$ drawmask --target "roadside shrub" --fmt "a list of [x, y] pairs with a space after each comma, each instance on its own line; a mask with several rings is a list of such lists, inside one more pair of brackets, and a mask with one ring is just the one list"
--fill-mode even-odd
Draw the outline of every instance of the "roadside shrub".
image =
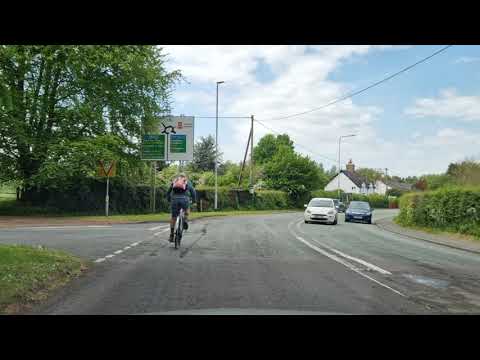
[[406, 194], [401, 197], [399, 202], [400, 210], [397, 220], [400, 224], [429, 227], [442, 230], [454, 231], [475, 236], [480, 237], [480, 188], [452, 187], [448, 187], [433, 191]]
[[387, 196], [376, 194], [365, 195], [361, 194], [352, 194], [351, 197], [353, 201], [364, 201], [369, 202], [370, 206], [373, 208], [389, 208], [389, 200], [388, 196]]
[[[254, 197], [250, 194], [248, 190], [231, 190], [225, 187], [221, 188], [219, 186], [218, 197], [218, 207], [223, 210], [231, 210], [235, 209], [240, 210], [266, 210], [285, 209], [289, 208], [289, 203], [287, 194], [285, 192], [272, 190], [257, 190]], [[214, 188], [207, 188], [203, 187], [197, 190], [197, 201], [198, 209], [200, 209], [200, 199], [202, 211], [212, 211], [214, 208]]]

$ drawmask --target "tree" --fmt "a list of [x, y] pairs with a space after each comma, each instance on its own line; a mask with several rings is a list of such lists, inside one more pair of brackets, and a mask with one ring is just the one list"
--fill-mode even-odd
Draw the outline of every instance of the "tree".
[[368, 180], [368, 182], [374, 183], [377, 180], [383, 177], [383, 174], [378, 171], [374, 169], [368, 168], [360, 168], [354, 171]]
[[[201, 137], [199, 141], [195, 144], [194, 148], [194, 152], [193, 161], [190, 168], [194, 171], [214, 171], [215, 167], [215, 140], [212, 135], [210, 135], [206, 137]], [[221, 154], [219, 150], [219, 157], [218, 161], [220, 166], [221, 160]]]
[[289, 148], [284, 146], [280, 148], [278, 152], [273, 157], [264, 167], [264, 174], [266, 185], [273, 189], [284, 190], [291, 194], [297, 194], [301, 192], [309, 191], [317, 189], [318, 185], [321, 180], [319, 174], [318, 168], [316, 163], [308, 158], [292, 152]]
[[163, 55], [158, 47], [147, 45], [124, 46], [104, 45], [77, 45], [71, 46], [49, 45], [0, 45], [0, 161], [1, 177], [20, 178], [27, 183], [38, 177], [45, 163], [53, 159], [52, 151], [54, 147], [67, 147], [80, 141], [109, 134], [118, 138], [126, 147], [129, 154], [138, 154], [138, 141], [143, 123], [147, 127], [157, 116], [168, 113], [170, 91], [174, 83], [180, 79], [179, 71], [167, 72], [164, 66]]
[[446, 174], [451, 178], [452, 183], [463, 186], [468, 185], [480, 185], [480, 163], [473, 160], [466, 160], [459, 163], [453, 163], [449, 165], [448, 169]]
[[284, 147], [293, 153], [294, 151], [293, 141], [289, 137], [287, 134], [279, 135], [275, 136], [271, 134], [267, 134], [261, 138], [257, 145], [254, 147], [253, 156], [255, 163], [260, 165], [268, 162], [273, 159], [274, 155], [279, 151], [280, 147]]
[[431, 175], [426, 175], [421, 177], [421, 179], [425, 181], [426, 185], [427, 190], [435, 190], [440, 188], [449, 184], [451, 184], [451, 179], [448, 175], [444, 174], [429, 174]]

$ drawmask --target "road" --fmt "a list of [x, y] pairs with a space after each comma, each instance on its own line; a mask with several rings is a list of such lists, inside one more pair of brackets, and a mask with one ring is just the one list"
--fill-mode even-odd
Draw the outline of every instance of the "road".
[[[405, 237], [382, 230], [373, 225], [345, 223], [341, 214], [338, 225], [304, 224], [301, 212], [280, 214], [211, 218], [193, 221], [184, 238], [181, 250], [175, 250], [167, 240], [168, 229], [166, 224], [136, 224], [99, 227], [49, 227], [0, 230], [0, 243], [24, 243], [63, 249], [93, 261], [89, 272], [52, 296], [47, 302], [33, 308], [31, 314], [118, 314], [235, 313], [239, 314], [260, 313], [367, 314], [445, 314], [480, 313], [480, 255]], [[393, 215], [392, 210], [376, 210], [374, 219]]]

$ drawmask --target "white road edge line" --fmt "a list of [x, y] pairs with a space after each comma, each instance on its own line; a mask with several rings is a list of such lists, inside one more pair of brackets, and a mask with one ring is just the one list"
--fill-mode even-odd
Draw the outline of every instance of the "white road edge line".
[[111, 258], [115, 256], [115, 255], [110, 254], [110, 255], [105, 256], [105, 258]]
[[130, 246], [127, 246], [123, 249], [126, 250], [127, 250], [131, 248]]
[[140, 243], [138, 242], [134, 243], [133, 243], [129, 246], [133, 247], [138, 245]]
[[18, 227], [10, 228], [8, 229], [17, 230], [47, 230], [68, 229], [89, 228], [110, 228], [113, 226], [109, 225], [71, 225], [69, 226], [43, 226], [23, 227]]
[[170, 230], [168, 227], [167, 229], [165, 229], [159, 232], [152, 234], [155, 236], [157, 236]]
[[[376, 271], [384, 275], [392, 275], [392, 273], [375, 265], [361, 259], [351, 256], [333, 248], [329, 246], [314, 239], [311, 239], [320, 245], [337, 254], [345, 258], [356, 262], [363, 265], [368, 268]], [[297, 222], [298, 229], [301, 223], [302, 222]]]
[[123, 250], [117, 250], [119, 251], [115, 251], [114, 254], [119, 254], [123, 253]]
[[95, 263], [100, 263], [106, 260], [105, 258], [100, 258], [96, 260], [95, 259]]
[[292, 223], [289, 224], [289, 229], [291, 233], [295, 238], [314, 250], [322, 254], [335, 261], [340, 263], [353, 271], [366, 278], [380, 285], [381, 286], [386, 288], [403, 297], [405, 297], [405, 295], [398, 291], [390, 287], [363, 273], [357, 268], [334, 255], [327, 252], [310, 243], [301, 237], [297, 236], [291, 229], [290, 227]]
[[168, 225], [162, 225], [154, 227], [148, 229], [148, 230], [153, 231], [163, 228], [168, 227]]

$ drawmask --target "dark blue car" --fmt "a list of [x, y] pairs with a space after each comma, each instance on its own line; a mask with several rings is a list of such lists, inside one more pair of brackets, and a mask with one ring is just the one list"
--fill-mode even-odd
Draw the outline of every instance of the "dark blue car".
[[373, 209], [370, 206], [368, 202], [360, 201], [352, 201], [349, 206], [345, 213], [345, 222], [352, 222], [354, 221], [365, 222], [371, 225], [372, 221], [372, 213]]

